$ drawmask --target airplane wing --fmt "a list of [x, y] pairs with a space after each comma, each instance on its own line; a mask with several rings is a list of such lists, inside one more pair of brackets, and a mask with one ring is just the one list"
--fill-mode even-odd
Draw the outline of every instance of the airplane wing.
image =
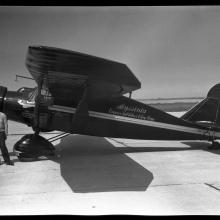
[[[39, 46], [30, 46], [26, 58], [26, 65], [30, 73], [37, 83], [40, 78], [43, 78], [43, 86], [48, 88], [49, 91], [56, 101], [64, 103], [72, 103], [77, 97], [81, 97], [86, 84], [88, 87], [88, 101], [114, 96], [117, 96], [125, 94], [140, 88], [141, 84], [125, 64], [81, 53], [68, 50], [51, 47]], [[81, 98], [80, 98], [75, 102], [79, 102]]]

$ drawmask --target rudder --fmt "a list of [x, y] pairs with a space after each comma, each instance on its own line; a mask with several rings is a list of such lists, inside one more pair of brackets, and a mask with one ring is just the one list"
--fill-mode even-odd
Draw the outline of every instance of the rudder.
[[220, 113], [219, 109], [220, 105], [220, 84], [217, 84], [211, 88], [208, 93], [206, 98], [201, 101], [194, 106], [187, 112], [181, 117], [182, 119], [193, 122], [198, 123], [212, 124], [218, 126], [220, 126]]

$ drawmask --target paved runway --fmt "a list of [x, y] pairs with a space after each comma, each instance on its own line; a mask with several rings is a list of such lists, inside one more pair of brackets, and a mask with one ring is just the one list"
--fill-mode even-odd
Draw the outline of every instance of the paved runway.
[[[0, 215], [12, 215], [63, 214], [86, 215], [121, 214], [152, 215], [220, 215], [220, 150], [208, 150], [209, 143], [197, 141], [151, 141], [104, 138], [76, 135], [70, 135], [60, 141], [55, 142], [57, 156], [33, 162], [19, 162], [15, 156], [11, 156], [15, 163], [14, 167], [3, 164], [0, 168]], [[31, 133], [31, 129], [22, 125], [10, 122], [9, 127], [11, 135], [7, 138], [7, 145], [11, 153], [14, 143], [20, 138], [22, 133]], [[47, 138], [56, 134], [45, 134]]]

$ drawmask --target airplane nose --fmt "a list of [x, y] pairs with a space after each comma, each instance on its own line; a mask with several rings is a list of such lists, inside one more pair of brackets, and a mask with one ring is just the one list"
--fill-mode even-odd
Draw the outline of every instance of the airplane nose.
[[7, 88], [2, 86], [0, 86], [0, 111], [3, 111], [4, 99], [7, 92]]

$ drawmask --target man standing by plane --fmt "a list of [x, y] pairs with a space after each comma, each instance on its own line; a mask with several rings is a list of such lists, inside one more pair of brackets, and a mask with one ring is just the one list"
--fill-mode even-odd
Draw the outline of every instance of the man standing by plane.
[[6, 115], [2, 112], [0, 112], [0, 146], [2, 154], [3, 157], [6, 164], [9, 165], [14, 165], [13, 161], [10, 160], [10, 158], [5, 142], [6, 138], [7, 140], [8, 130], [8, 126], [7, 119]]

